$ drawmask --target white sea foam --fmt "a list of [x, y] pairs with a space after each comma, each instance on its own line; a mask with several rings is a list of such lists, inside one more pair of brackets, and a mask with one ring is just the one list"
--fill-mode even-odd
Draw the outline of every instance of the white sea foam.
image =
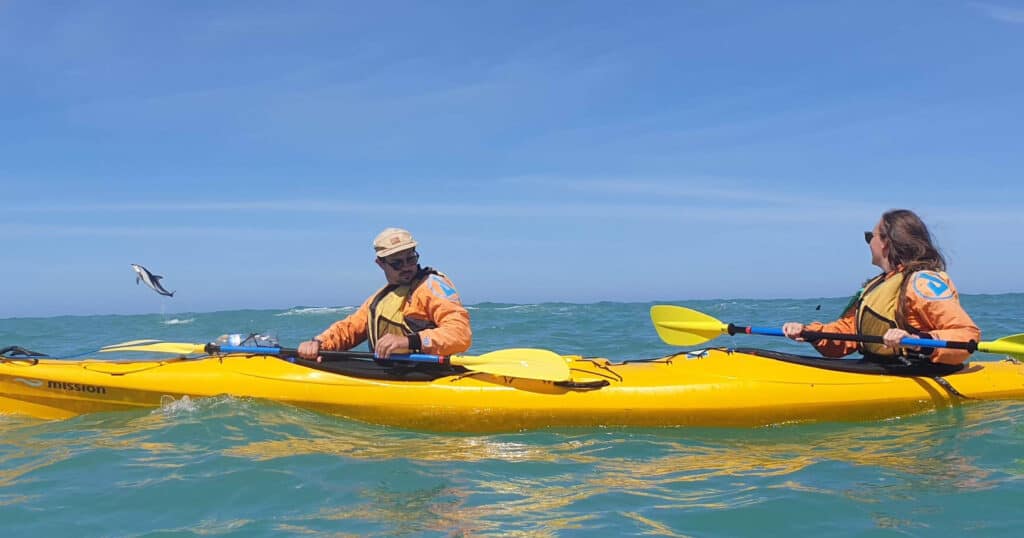
[[198, 404], [187, 395], [182, 396], [179, 400], [167, 395], [162, 395], [160, 407], [153, 412], [173, 415], [184, 413], [190, 413], [194, 412], [199, 408]]
[[188, 324], [194, 322], [194, 318], [181, 319], [175, 318], [174, 319], [166, 320], [161, 323], [168, 325], [173, 325]]
[[493, 310], [527, 310], [535, 308], [540, 305], [534, 304], [523, 304], [521, 305], [516, 305], [504, 307], [497, 307]]
[[229, 395], [222, 395], [210, 397], [203, 397], [193, 398], [184, 394], [179, 400], [169, 395], [162, 395], [160, 406], [151, 413], [167, 416], [188, 415], [199, 412], [205, 412], [225, 405], [231, 413], [243, 406], [248, 405], [247, 399], [234, 397]]
[[294, 308], [282, 313], [275, 314], [275, 316], [315, 315], [329, 314], [347, 312], [355, 310], [355, 306], [346, 306], [344, 307], [314, 307]]

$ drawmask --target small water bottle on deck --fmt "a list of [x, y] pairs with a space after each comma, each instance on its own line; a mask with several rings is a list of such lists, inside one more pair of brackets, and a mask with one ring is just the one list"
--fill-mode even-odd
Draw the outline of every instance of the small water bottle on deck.
[[242, 334], [225, 334], [218, 337], [213, 343], [219, 346], [239, 346], [242, 341]]

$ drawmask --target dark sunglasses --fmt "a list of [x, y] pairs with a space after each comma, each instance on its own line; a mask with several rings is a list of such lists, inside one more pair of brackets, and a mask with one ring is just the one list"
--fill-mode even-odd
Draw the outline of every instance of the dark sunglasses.
[[414, 265], [418, 263], [419, 255], [416, 251], [403, 259], [393, 259], [395, 260], [381, 258], [382, 261], [394, 270], [398, 270], [407, 265]]
[[[870, 244], [871, 241], [875, 235], [872, 231], [865, 231], [864, 234], [864, 238], [866, 243]], [[879, 234], [880, 239], [884, 239], [884, 234]]]

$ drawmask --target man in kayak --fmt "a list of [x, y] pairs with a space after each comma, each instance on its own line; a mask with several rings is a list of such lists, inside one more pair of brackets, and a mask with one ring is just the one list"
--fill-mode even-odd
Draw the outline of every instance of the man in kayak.
[[881, 336], [884, 344], [864, 343], [821, 339], [812, 343], [825, 357], [839, 357], [858, 351], [869, 357], [894, 360], [899, 356], [929, 360], [935, 363], [962, 364], [970, 354], [964, 350], [937, 348], [908, 349], [899, 347], [900, 340], [906, 337], [963, 341], [980, 341], [981, 331], [960, 305], [958, 293], [945, 271], [945, 259], [932, 242], [931, 235], [922, 220], [913, 211], [898, 209], [885, 212], [872, 231], [864, 233], [872, 256], [872, 263], [882, 269], [882, 274], [870, 279], [852, 300], [839, 320], [829, 323], [814, 322], [807, 325], [796, 322], [783, 324], [783, 333], [792, 340], [805, 341], [801, 334], [805, 331]]
[[320, 350], [347, 350], [368, 339], [371, 351], [384, 360], [393, 354], [423, 353], [446, 356], [464, 352], [470, 347], [472, 336], [469, 317], [451, 280], [444, 274], [432, 268], [420, 266], [416, 242], [407, 230], [396, 228], [387, 228], [376, 237], [373, 244], [376, 254], [376, 263], [384, 273], [387, 284], [367, 299], [356, 312], [332, 325], [312, 340], [301, 343], [298, 348], [299, 358], [319, 360]]

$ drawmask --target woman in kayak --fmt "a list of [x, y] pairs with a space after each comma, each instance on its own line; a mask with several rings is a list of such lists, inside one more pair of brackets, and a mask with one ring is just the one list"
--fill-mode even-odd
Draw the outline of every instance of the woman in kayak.
[[883, 344], [865, 343], [822, 339], [811, 342], [825, 357], [839, 357], [858, 351], [869, 357], [895, 359], [900, 356], [929, 360], [934, 363], [961, 364], [969, 357], [968, 351], [942, 348], [900, 348], [899, 342], [904, 337], [965, 341], [980, 341], [980, 330], [960, 305], [958, 293], [945, 271], [946, 264], [943, 256], [934, 245], [927, 227], [915, 213], [904, 208], [885, 212], [872, 231], [864, 233], [872, 256], [872, 263], [882, 269], [882, 274], [870, 279], [853, 299], [839, 320], [829, 323], [814, 322], [806, 325], [798, 322], [785, 323], [782, 328], [786, 337], [803, 342], [802, 332], [829, 332], [882, 337]]
[[469, 317], [451, 280], [444, 274], [430, 267], [421, 267], [418, 263], [417, 243], [408, 231], [397, 228], [387, 228], [376, 237], [373, 243], [376, 255], [376, 263], [384, 273], [387, 284], [367, 299], [356, 312], [332, 325], [312, 340], [300, 343], [298, 354], [301, 358], [319, 360], [320, 350], [347, 350], [368, 339], [372, 351], [380, 358], [387, 358], [393, 354], [423, 353], [445, 356], [464, 352], [470, 347], [472, 336]]

